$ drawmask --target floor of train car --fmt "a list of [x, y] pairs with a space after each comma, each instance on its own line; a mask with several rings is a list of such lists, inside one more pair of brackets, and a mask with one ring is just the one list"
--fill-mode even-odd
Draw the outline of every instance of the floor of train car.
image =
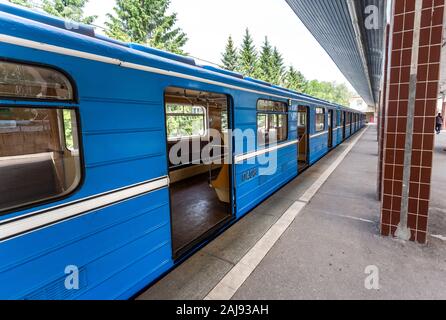
[[207, 174], [203, 174], [172, 184], [171, 189], [172, 225], [172, 238], [174, 251], [177, 255], [181, 255], [181, 251], [193, 243], [215, 227], [229, 220], [232, 216], [230, 212], [230, 205], [219, 200], [214, 189], [209, 186], [209, 178]]
[[299, 172], [301, 172], [308, 168], [309, 166], [309, 164], [305, 161], [298, 161], [298, 168]]

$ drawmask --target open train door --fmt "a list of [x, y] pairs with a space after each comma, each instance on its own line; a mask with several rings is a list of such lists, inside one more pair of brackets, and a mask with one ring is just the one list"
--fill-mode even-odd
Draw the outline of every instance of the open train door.
[[305, 106], [299, 106], [298, 111], [298, 138], [299, 142], [298, 153], [298, 166], [299, 172], [303, 171], [309, 167], [309, 145], [310, 141], [309, 136], [309, 107]]
[[173, 258], [177, 260], [188, 254], [207, 241], [231, 222], [234, 217], [233, 204], [233, 179], [231, 131], [231, 99], [227, 96], [222, 94], [171, 87], [165, 91], [165, 108], [169, 174], [170, 182], [170, 205], [172, 229], [172, 244]]
[[328, 111], [328, 147], [329, 149], [333, 148], [333, 111], [334, 110], [330, 109]]

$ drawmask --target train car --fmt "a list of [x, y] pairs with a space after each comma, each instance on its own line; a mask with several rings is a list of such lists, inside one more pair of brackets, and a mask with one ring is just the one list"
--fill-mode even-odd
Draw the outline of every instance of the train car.
[[[0, 259], [0, 299], [128, 299], [161, 277], [242, 217], [351, 135], [345, 121], [347, 113], [352, 118], [353, 111], [331, 103], [210, 66], [198, 65], [193, 59], [130, 43], [122, 43], [96, 34], [91, 26], [71, 24], [53, 17], [0, 3]], [[213, 134], [220, 135], [221, 141], [215, 143]]]

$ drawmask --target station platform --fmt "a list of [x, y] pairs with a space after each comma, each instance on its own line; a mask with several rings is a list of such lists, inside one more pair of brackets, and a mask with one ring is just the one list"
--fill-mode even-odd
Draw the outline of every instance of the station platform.
[[[224, 233], [143, 293], [137, 299], [144, 300], [170, 299], [174, 300], [229, 299], [245, 300], [314, 299], [446, 299], [446, 203], [444, 192], [446, 184], [446, 133], [437, 136], [437, 142], [434, 167], [429, 243], [425, 246], [380, 236], [379, 228], [380, 216], [380, 202], [376, 200], [377, 166], [377, 135], [375, 126], [369, 126], [340, 146], [285, 187]], [[365, 287], [366, 269], [370, 266], [376, 266], [379, 271], [379, 290], [369, 290]]]

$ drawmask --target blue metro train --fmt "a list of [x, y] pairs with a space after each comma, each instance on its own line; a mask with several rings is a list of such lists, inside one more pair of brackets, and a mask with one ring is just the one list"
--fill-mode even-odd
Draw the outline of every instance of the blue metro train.
[[[89, 26], [71, 24], [53, 17], [1, 3], [0, 14], [0, 299], [128, 299], [150, 285], [249, 212], [365, 125], [365, 116], [360, 112], [211, 66], [199, 65], [195, 60], [132, 43], [122, 43], [99, 35]], [[209, 150], [212, 133], [219, 133], [222, 139]], [[273, 168], [265, 160], [273, 155], [275, 159]]]

